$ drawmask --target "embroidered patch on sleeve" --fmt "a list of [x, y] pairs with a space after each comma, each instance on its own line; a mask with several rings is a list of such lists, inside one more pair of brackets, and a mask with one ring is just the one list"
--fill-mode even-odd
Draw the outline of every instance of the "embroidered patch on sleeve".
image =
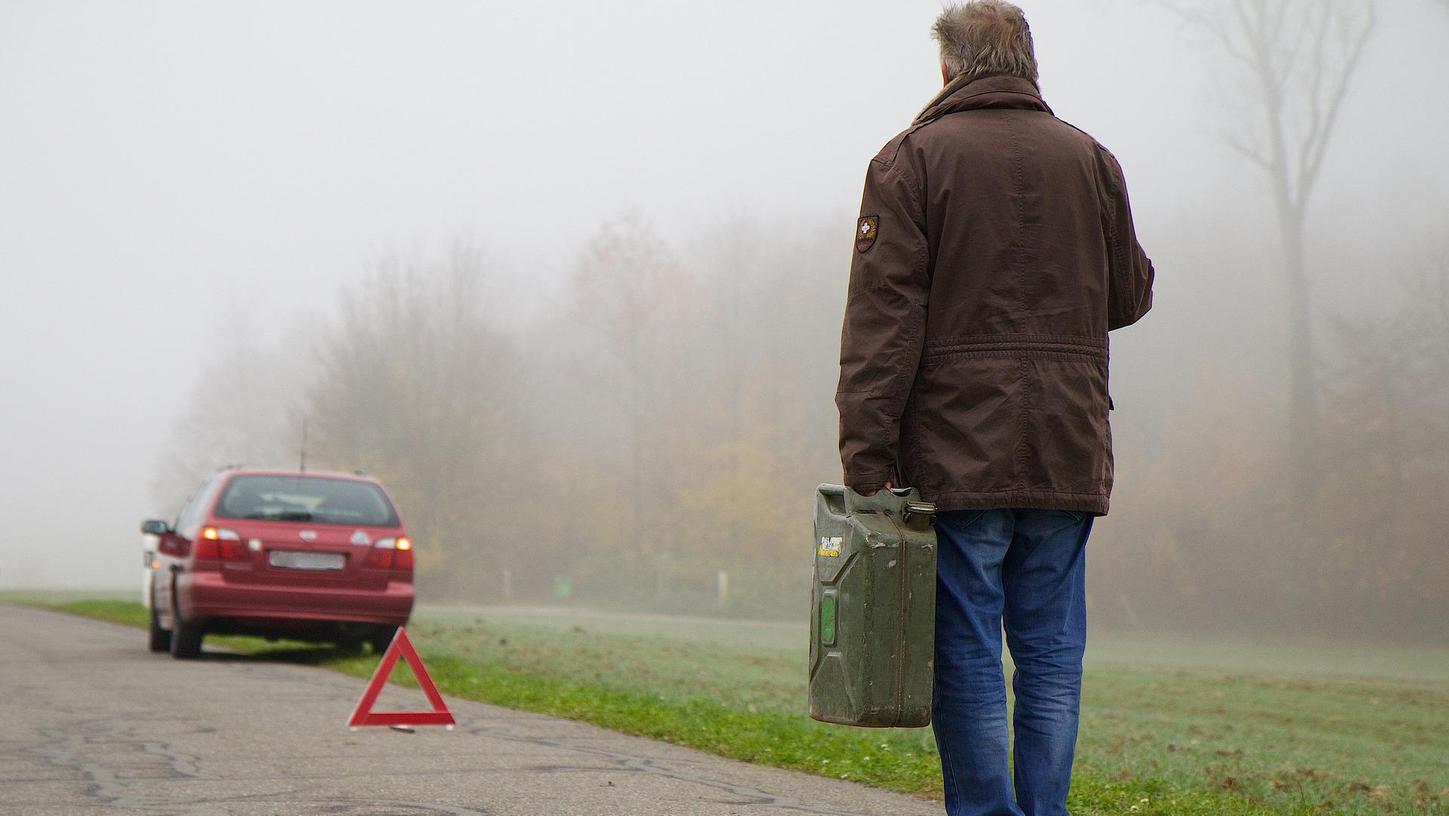
[[859, 219], [856, 234], [856, 248], [858, 252], [863, 253], [869, 250], [874, 245], [878, 233], [879, 217], [875, 215], [867, 215]]

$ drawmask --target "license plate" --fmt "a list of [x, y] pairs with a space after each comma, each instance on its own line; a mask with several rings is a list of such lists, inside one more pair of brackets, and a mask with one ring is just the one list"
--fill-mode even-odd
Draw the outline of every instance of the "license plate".
[[303, 551], [285, 551], [275, 550], [269, 552], [269, 564], [273, 567], [306, 570], [343, 570], [346, 557], [340, 553], [309, 552]]

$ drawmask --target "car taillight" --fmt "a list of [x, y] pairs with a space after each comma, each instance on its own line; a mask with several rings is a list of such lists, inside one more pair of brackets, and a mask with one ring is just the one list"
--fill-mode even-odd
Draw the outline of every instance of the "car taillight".
[[363, 566], [376, 569], [412, 569], [413, 563], [412, 541], [405, 536], [380, 538], [374, 544], [365, 561]]
[[244, 560], [248, 559], [246, 547], [236, 531], [225, 528], [207, 526], [202, 528], [201, 533], [197, 540], [196, 553], [197, 558], [218, 558], [231, 561]]

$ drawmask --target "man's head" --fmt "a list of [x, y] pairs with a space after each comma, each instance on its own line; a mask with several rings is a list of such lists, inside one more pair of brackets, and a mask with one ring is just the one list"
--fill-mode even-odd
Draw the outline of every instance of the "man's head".
[[940, 14], [933, 27], [933, 35], [940, 45], [943, 77], [948, 82], [962, 76], [965, 81], [991, 75], [1009, 75], [1023, 78], [1037, 84], [1038, 72], [1030, 30], [1021, 8], [1002, 0], [970, 0], [949, 7]]

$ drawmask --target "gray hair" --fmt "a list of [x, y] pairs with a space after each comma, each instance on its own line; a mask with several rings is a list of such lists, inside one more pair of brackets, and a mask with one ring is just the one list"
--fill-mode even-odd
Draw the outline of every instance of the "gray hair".
[[1024, 78], [1036, 84], [1038, 80], [1038, 70], [1031, 33], [1024, 14], [1019, 7], [1003, 0], [971, 0], [946, 8], [936, 20], [931, 33], [940, 45], [941, 56], [951, 80], [964, 77], [968, 81], [985, 76], [1003, 74]]

